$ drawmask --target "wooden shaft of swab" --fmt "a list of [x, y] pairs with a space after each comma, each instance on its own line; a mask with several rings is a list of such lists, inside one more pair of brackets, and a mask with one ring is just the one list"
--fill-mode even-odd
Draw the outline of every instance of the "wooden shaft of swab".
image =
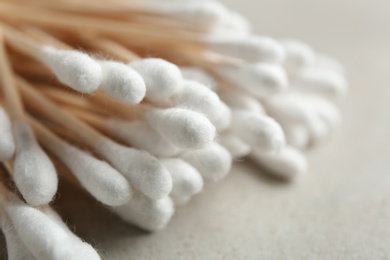
[[91, 47], [97, 50], [100, 50], [106, 53], [116, 59], [119, 60], [126, 62], [134, 61], [140, 59], [140, 57], [136, 54], [124, 46], [114, 41], [107, 39], [101, 38], [97, 38], [99, 39], [89, 39], [86, 43]]
[[73, 15], [67, 15], [59, 12], [55, 12], [28, 7], [21, 6], [9, 3], [1, 2], [0, 5], [0, 16], [7, 17], [11, 19], [21, 20], [26, 22], [30, 22], [53, 28], [57, 28], [77, 30], [81, 28], [85, 30], [100, 31], [106, 34], [124, 34], [128, 36], [139, 37], [144, 37], [152, 39], [171, 42], [175, 40], [180, 41], [193, 42], [199, 42], [199, 37], [191, 33], [180, 32], [180, 35], [172, 33], [170, 30], [159, 30], [153, 29], [149, 26], [138, 24], [133, 24], [126, 22], [111, 20], [106, 20], [102, 21], [101, 19], [72, 14]]
[[18, 85], [22, 91], [23, 96], [26, 103], [38, 109], [52, 120], [57, 123], [73, 131], [77, 135], [81, 137], [89, 146], [95, 147], [96, 145], [103, 137], [99, 132], [85, 124], [81, 121], [74, 117], [73, 115], [57, 106], [57, 105], [48, 99], [27, 82], [19, 78], [17, 80]]
[[8, 106], [10, 115], [13, 120], [20, 120], [23, 118], [24, 110], [23, 105], [14, 80], [12, 71], [8, 56], [5, 47], [3, 31], [0, 31], [0, 60], [1, 80], [3, 91], [4, 96]]
[[47, 33], [35, 27], [30, 26], [23, 28], [23, 32], [24, 31], [31, 36], [40, 41], [45, 42], [45, 44], [51, 45], [54, 46], [59, 49], [71, 49], [73, 48], [58, 39]]

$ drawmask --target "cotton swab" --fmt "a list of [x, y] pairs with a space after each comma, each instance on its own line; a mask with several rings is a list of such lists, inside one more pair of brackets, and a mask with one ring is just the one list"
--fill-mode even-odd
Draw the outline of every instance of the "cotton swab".
[[196, 168], [203, 177], [216, 181], [224, 178], [229, 172], [231, 168], [232, 164], [232, 158], [230, 153], [222, 146], [217, 143], [214, 143], [204, 148], [191, 151], [187, 151], [182, 153], [179, 158], [181, 158]]
[[53, 165], [48, 157], [38, 144], [35, 139], [34, 135], [29, 125], [24, 122], [24, 110], [12, 73], [10, 65], [3, 41], [3, 36], [1, 33], [0, 52], [0, 62], [2, 74], [3, 92], [11, 112], [12, 121], [12, 129], [15, 140], [15, 155], [13, 177], [16, 185], [26, 201], [31, 205], [37, 206], [49, 203], [57, 191], [58, 179], [57, 174]]
[[98, 201], [111, 206], [118, 206], [124, 204], [130, 200], [133, 192], [127, 180], [117, 171], [106, 162], [96, 159], [91, 155], [63, 141], [43, 126], [33, 119], [29, 119], [36, 132], [41, 142], [67, 166], [77, 178], [85, 189], [95, 197]]
[[94, 129], [85, 124], [81, 121], [74, 117], [69, 113], [61, 109], [42, 95], [26, 82], [19, 78], [18, 82], [24, 96], [29, 104], [39, 109], [54, 121], [66, 127], [71, 130], [80, 137], [80, 139], [98, 152], [104, 157], [128, 179], [133, 187], [154, 199], [165, 197], [171, 191], [172, 185], [171, 177], [167, 171], [156, 158], [145, 152], [139, 151], [119, 144], [102, 135]]
[[316, 58], [316, 55], [314, 51], [311, 47], [304, 43], [303, 42], [291, 39], [285, 39], [280, 41], [284, 49], [286, 54], [286, 58], [285, 65], [286, 66], [288, 70], [292, 70], [294, 71], [295, 69], [310, 65], [314, 63]]
[[34, 256], [38, 259], [46, 260], [79, 259], [100, 259], [100, 257], [91, 246], [72, 236], [53, 220], [37, 209], [29, 206], [19, 201], [13, 201], [5, 204], [5, 210], [10, 217], [12, 221], [17, 233], [22, 241]]
[[180, 67], [181, 72], [184, 79], [196, 81], [202, 84], [210, 89], [214, 91], [216, 91], [217, 85], [217, 83], [215, 79], [205, 71], [197, 67], [187, 66], [185, 67]]
[[257, 99], [245, 92], [233, 89], [234, 90], [228, 89], [222, 89], [218, 91], [218, 93], [220, 97], [228, 106], [232, 108], [245, 110], [252, 111], [259, 114], [265, 114], [265, 110], [261, 103], [260, 103], [258, 99]]
[[234, 158], [242, 158], [246, 156], [250, 153], [251, 149], [250, 145], [244, 142], [239, 138], [235, 135], [231, 133], [222, 133], [218, 138], [218, 142], [224, 146], [229, 152], [232, 156]]
[[105, 92], [109, 94], [115, 98], [129, 104], [136, 104], [141, 102], [145, 95], [146, 91], [145, 83], [143, 79], [137, 72], [126, 65], [118, 62], [110, 61], [99, 61], [102, 71], [102, 81], [99, 88]]
[[162, 59], [152, 58], [143, 59], [129, 63], [128, 65], [142, 76], [146, 84], [146, 97], [154, 99], [158, 99], [165, 98], [170, 96], [181, 88], [182, 84], [182, 76], [179, 68], [175, 65]]
[[305, 173], [307, 169], [307, 162], [305, 156], [298, 150], [287, 146], [282, 150], [278, 153], [265, 153], [259, 150], [253, 149], [249, 157], [255, 162], [258, 163], [265, 168], [278, 177], [285, 179], [290, 180], [296, 177]]
[[157, 231], [162, 229], [166, 226], [173, 215], [174, 211], [174, 206], [172, 200], [168, 197], [156, 200], [152, 200], [140, 194], [136, 194], [133, 199], [126, 204], [121, 206], [117, 207], [110, 208], [113, 212], [119, 216], [124, 220], [144, 229], [150, 231]]
[[11, 221], [7, 215], [3, 212], [1, 212], [0, 220], [2, 232], [3, 232], [5, 239], [7, 248], [7, 252], [8, 260], [36, 260], [36, 259], [26, 247], [20, 239]]
[[0, 108], [0, 162], [7, 160], [11, 158], [15, 151], [15, 146], [14, 139], [12, 134], [11, 123], [7, 113], [6, 112], [1, 106]]
[[285, 138], [284, 133], [281, 127], [273, 118], [263, 115], [243, 110], [233, 110], [232, 115], [232, 125], [231, 130], [241, 139], [248, 144], [257, 149], [270, 152], [276, 151], [280, 151], [284, 147], [285, 143]]
[[184, 161], [180, 159], [172, 158], [174, 159], [163, 159], [162, 162], [167, 169], [170, 173], [172, 178], [173, 183], [173, 187], [170, 196], [172, 198], [176, 205], [182, 205], [190, 198], [201, 191], [203, 187], [203, 178], [195, 168], [189, 164]]

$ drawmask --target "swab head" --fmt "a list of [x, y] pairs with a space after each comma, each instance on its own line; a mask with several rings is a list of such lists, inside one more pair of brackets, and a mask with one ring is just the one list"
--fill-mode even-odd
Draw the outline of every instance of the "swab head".
[[185, 2], [175, 1], [170, 3], [165, 1], [164, 5], [160, 5], [158, 10], [167, 15], [199, 24], [202, 24], [210, 26], [214, 26], [218, 25], [222, 23], [229, 18], [230, 14], [229, 10], [223, 5], [219, 2], [213, 1], [187, 1]]
[[203, 177], [214, 180], [219, 180], [225, 177], [229, 172], [231, 168], [232, 162], [232, 157], [230, 153], [222, 146], [217, 143], [212, 143], [206, 147], [198, 150], [184, 152], [180, 157], [189, 163], [198, 170], [198, 171]]
[[14, 169], [13, 178], [16, 185], [26, 201], [31, 205], [36, 206], [47, 204], [51, 201], [57, 190], [58, 180], [56, 171], [50, 159], [38, 144], [30, 127], [23, 122], [15, 122], [13, 126], [13, 131], [16, 144], [16, 155], [14, 163]]
[[1, 217], [1, 228], [3, 232], [6, 241], [7, 251], [8, 260], [36, 260], [36, 259], [27, 248], [20, 239], [17, 233], [16, 232], [14, 227], [9, 217], [4, 214]]
[[306, 67], [301, 69], [300, 69], [295, 77], [295, 81], [294, 83], [308, 91], [317, 93], [322, 94], [326, 96], [342, 96], [346, 94], [348, 88], [348, 84], [344, 76], [334, 71], [325, 69], [310, 67]]
[[146, 119], [150, 126], [158, 132], [165, 138], [180, 148], [187, 149], [194, 149], [203, 147], [211, 143], [214, 139], [216, 134], [216, 130], [214, 126], [206, 116], [197, 112], [181, 108], [171, 108], [167, 109], [158, 109], [152, 110], [146, 115]]
[[285, 55], [284, 50], [278, 42], [272, 38], [252, 35], [248, 36], [244, 36], [214, 37], [208, 40], [208, 44], [211, 49], [217, 52], [230, 56], [237, 57], [249, 62], [260, 62], [277, 63], [281, 63], [284, 59]]
[[107, 121], [107, 126], [111, 134], [112, 134], [127, 144], [135, 148], [147, 151], [148, 152], [155, 156], [170, 157], [175, 155], [179, 153], [180, 149], [176, 146], [172, 144], [166, 139], [163, 137], [146, 123], [143, 121], [124, 121], [113, 119]]
[[174, 64], [162, 59], [154, 58], [146, 58], [148, 59], [143, 59], [127, 64], [132, 68], [138, 72], [143, 78], [146, 85], [146, 97], [154, 99], [160, 99], [165, 98], [170, 96], [181, 88], [182, 82], [182, 76], [179, 68]]
[[188, 109], [199, 112], [207, 116], [210, 120], [217, 128], [218, 130], [222, 130], [230, 125], [230, 110], [219, 98], [217, 94], [208, 88], [201, 84], [195, 81], [188, 80], [184, 80], [182, 89], [171, 97], [171, 102], [176, 106], [188, 108]]
[[217, 89], [217, 83], [214, 79], [213, 77], [203, 70], [199, 68], [195, 67], [181, 67], [180, 69], [184, 79], [196, 81], [202, 84], [210, 89], [214, 91]]
[[97, 90], [102, 81], [102, 70], [98, 63], [85, 53], [74, 50], [59, 50], [49, 46], [44, 46], [41, 51], [41, 59], [53, 72], [59, 80], [62, 83], [80, 92], [87, 93], [91, 93]]
[[136, 196], [126, 204], [118, 207], [111, 208], [112, 211], [122, 218], [122, 219], [148, 231], [157, 231], [163, 229], [168, 223], [173, 215], [174, 211], [174, 206], [172, 200], [168, 197], [156, 200], [152, 200], [139, 194]]
[[222, 90], [218, 93], [222, 101], [225, 102], [228, 106], [232, 108], [251, 111], [260, 114], [264, 114], [265, 112], [264, 108], [258, 100], [252, 96], [242, 91], [234, 90]]
[[108, 159], [114, 167], [120, 171], [130, 182], [133, 188], [139, 191], [152, 199], [159, 199], [167, 196], [171, 192], [172, 186], [172, 180], [169, 173], [157, 158], [153, 157], [149, 153], [126, 147], [118, 144], [108, 139], [102, 139], [97, 146], [98, 151]]
[[118, 62], [108, 61], [100, 61], [99, 63], [102, 69], [102, 82], [100, 88], [107, 93], [117, 99], [129, 104], [136, 104], [141, 102], [145, 95], [146, 91], [145, 83], [142, 77], [134, 70], [130, 67], [124, 64]]
[[229, 10], [229, 17], [223, 21], [223, 24], [219, 26], [224, 28], [226, 32], [226, 33], [238, 35], [246, 35], [250, 34], [251, 30], [251, 25], [247, 18], [239, 13]]
[[285, 133], [287, 142], [288, 144], [289, 145], [298, 149], [305, 149], [309, 145], [310, 139], [308, 131], [304, 126], [296, 124], [289, 124], [291, 125], [284, 126], [283, 129]]
[[7, 114], [4, 110], [4, 109], [0, 107], [0, 162], [3, 161], [10, 159], [13, 155], [15, 151], [15, 145], [12, 133], [11, 124], [10, 120]]
[[249, 145], [242, 141], [241, 139], [234, 135], [230, 133], [222, 133], [218, 138], [219, 143], [224, 146], [234, 158], [240, 158], [244, 157], [248, 155], [251, 149]]
[[162, 162], [167, 169], [171, 175], [173, 183], [173, 187], [170, 196], [173, 198], [181, 197], [180, 198], [186, 197], [190, 197], [198, 193], [202, 190], [203, 186], [203, 178], [195, 168], [183, 160], [174, 158], [175, 159], [163, 159]]
[[280, 125], [273, 118], [263, 115], [254, 113], [249, 111], [241, 110], [234, 110], [232, 113], [232, 122], [231, 131], [235, 134], [241, 139], [252, 147], [260, 150], [267, 151], [279, 151], [284, 147], [285, 143], [285, 138], [284, 133]]
[[48, 216], [39, 210], [19, 202], [13, 202], [7, 204], [5, 208], [12, 221], [17, 233], [24, 244], [37, 259], [48, 260], [52, 260], [73, 259], [71, 260], [86, 259], [97, 260], [101, 258], [99, 256], [91, 246], [76, 239], [72, 236], [52, 219]]
[[125, 177], [122, 175], [114, 168], [104, 161], [99, 160], [87, 153], [75, 147], [66, 144], [61, 151], [61, 158], [80, 182], [85, 189], [90, 193], [99, 201], [107, 205], [114, 206], [118, 206], [126, 203], [132, 196], [133, 191]]
[[306, 98], [310, 100], [310, 102], [313, 106], [318, 116], [327, 123], [329, 127], [333, 130], [339, 126], [341, 122], [341, 116], [340, 112], [336, 106], [332, 103], [326, 99], [319, 96], [311, 95], [306, 95]]
[[291, 40], [281, 40], [280, 42], [284, 48], [286, 55], [285, 65], [289, 70], [293, 70], [301, 67], [309, 65], [314, 63], [316, 58], [316, 55], [314, 51], [311, 47], [304, 43], [299, 41], [290, 39]]
[[305, 156], [298, 150], [288, 146], [278, 153], [268, 153], [257, 150], [252, 150], [250, 157], [253, 161], [259, 164], [268, 170], [273, 174], [280, 178], [287, 179], [291, 179], [302, 174], [306, 172], [307, 168], [307, 161]]
[[238, 67], [227, 67], [219, 68], [218, 71], [222, 76], [236, 85], [246, 90], [257, 97], [265, 97], [287, 89], [288, 85], [287, 75], [284, 70], [281, 66], [275, 64], [261, 63], [254, 64], [245, 64]]
[[346, 70], [344, 66], [337, 60], [327, 55], [318, 53], [316, 56], [316, 58], [314, 66], [318, 68], [321, 68], [334, 71], [342, 75], [344, 75], [346, 74]]

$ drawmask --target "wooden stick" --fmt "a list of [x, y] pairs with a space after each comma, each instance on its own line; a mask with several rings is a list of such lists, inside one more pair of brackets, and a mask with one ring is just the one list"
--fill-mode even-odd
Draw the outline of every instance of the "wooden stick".
[[11, 115], [12, 120], [23, 120], [24, 108], [18, 90], [14, 81], [13, 75], [9, 60], [6, 51], [4, 42], [3, 31], [0, 31], [0, 61], [1, 79], [4, 97], [5, 97], [6, 103], [9, 109], [10, 117]]

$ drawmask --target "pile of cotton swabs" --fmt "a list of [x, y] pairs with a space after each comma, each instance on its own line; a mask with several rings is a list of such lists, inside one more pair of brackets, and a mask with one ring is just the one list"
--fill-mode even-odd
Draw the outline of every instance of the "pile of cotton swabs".
[[0, 64], [1, 74], [0, 145], [1, 174], [0, 197], [1, 225], [7, 241], [9, 259], [101, 259], [95, 250], [71, 232], [49, 204], [57, 192], [58, 174], [83, 188], [110, 210], [126, 221], [146, 230], [155, 231], [165, 227], [174, 213], [174, 208], [185, 204], [200, 191], [208, 180], [221, 180], [229, 173], [233, 158], [249, 157], [270, 173], [285, 179], [292, 179], [306, 171], [306, 158], [302, 151], [327, 139], [339, 123], [340, 117], [334, 102], [347, 91], [344, 68], [332, 58], [315, 52], [306, 44], [293, 40], [276, 40], [269, 37], [252, 35], [246, 19], [215, 1], [113, 1], [108, 4], [102, 0], [89, 1], [5, 0], [0, 3]]

